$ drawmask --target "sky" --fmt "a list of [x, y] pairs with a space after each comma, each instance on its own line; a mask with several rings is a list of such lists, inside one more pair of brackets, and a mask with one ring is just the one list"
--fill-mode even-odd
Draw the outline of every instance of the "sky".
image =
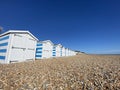
[[3, 28], [3, 32], [7, 31], [8, 30], [28, 30], [40, 40], [50, 40], [54, 43], [56, 44], [60, 43], [64, 46], [73, 50], [77, 50], [88, 53], [93, 54], [120, 54], [120, 0], [0, 0], [0, 24]]

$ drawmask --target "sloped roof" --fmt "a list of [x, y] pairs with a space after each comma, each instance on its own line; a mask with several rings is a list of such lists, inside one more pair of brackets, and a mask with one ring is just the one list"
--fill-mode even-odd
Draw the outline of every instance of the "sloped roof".
[[48, 42], [52, 45], [54, 45], [52, 41], [50, 40], [45, 40], [43, 41], [38, 41], [41, 43], [47, 43]]
[[62, 47], [62, 45], [60, 44], [55, 44], [56, 48], [58, 46]]
[[24, 34], [28, 34], [36, 40], [38, 41], [38, 39], [32, 34], [28, 31], [24, 30], [10, 30], [2, 34], [0, 34], [0, 37], [5, 35], [13, 33], [13, 34], [16, 33]]

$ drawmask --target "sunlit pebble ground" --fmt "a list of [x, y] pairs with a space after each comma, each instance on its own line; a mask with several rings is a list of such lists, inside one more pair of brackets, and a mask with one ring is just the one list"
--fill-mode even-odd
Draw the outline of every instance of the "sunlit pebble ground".
[[16, 64], [0, 65], [0, 90], [120, 90], [120, 56], [118, 55], [114, 56], [106, 55], [108, 56], [102, 55], [79, 55], [75, 56], [59, 58], [56, 58], [43, 60], [39, 60], [27, 62], [17, 63]]

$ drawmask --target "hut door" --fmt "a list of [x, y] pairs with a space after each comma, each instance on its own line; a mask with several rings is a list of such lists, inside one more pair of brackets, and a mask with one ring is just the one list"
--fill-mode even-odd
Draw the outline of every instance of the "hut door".
[[10, 57], [10, 61], [13, 62], [20, 62], [25, 60], [24, 56], [25, 52], [25, 48], [26, 50], [25, 45], [25, 40], [23, 36], [19, 34], [15, 34], [13, 40], [11, 50], [11, 51], [10, 55], [11, 53]]

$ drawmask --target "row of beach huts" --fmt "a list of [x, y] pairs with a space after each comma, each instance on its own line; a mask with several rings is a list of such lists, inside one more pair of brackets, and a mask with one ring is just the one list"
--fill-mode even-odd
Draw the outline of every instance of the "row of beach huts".
[[66, 48], [60, 44], [55, 44], [51, 41], [50, 40], [40, 41], [32, 34], [28, 31], [18, 30], [10, 30], [0, 35], [0, 63], [5, 64], [7, 64], [17, 62], [29, 61], [39, 59], [49, 58], [58, 57], [68, 56], [72, 56], [76, 55], [76, 52], [67, 48]]

